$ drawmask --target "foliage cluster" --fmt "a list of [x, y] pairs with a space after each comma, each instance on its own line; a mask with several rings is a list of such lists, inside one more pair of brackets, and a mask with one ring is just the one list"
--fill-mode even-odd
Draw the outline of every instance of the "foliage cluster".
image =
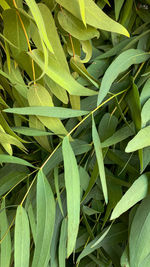
[[149, 194], [150, 162], [150, 31], [150, 1], [122, 0], [43, 0], [39, 1], [31, 0], [0, 0], [0, 165], [0, 195], [1, 199], [0, 222], [0, 267], [63, 267], [67, 266], [106, 267], [150, 267], [150, 198]]

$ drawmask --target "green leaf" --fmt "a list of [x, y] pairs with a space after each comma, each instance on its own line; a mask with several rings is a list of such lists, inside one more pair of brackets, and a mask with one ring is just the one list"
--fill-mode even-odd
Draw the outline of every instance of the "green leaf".
[[22, 159], [14, 156], [4, 155], [5, 154], [1, 155], [0, 156], [0, 163], [8, 163], [19, 164], [27, 166], [34, 167], [34, 166], [25, 160]]
[[78, 0], [78, 3], [80, 10], [81, 17], [83, 22], [86, 28], [86, 24], [85, 11], [85, 0]]
[[36, 232], [35, 249], [33, 258], [32, 267], [36, 267], [47, 266], [50, 258], [50, 250], [53, 232], [54, 231], [55, 215], [55, 202], [52, 190], [51, 189], [49, 182], [48, 182], [46, 177], [43, 173], [41, 169], [38, 174], [37, 183], [37, 225]]
[[[38, 6], [42, 16], [45, 26], [47, 37], [49, 40], [52, 46], [55, 56], [60, 63], [67, 72], [69, 73], [69, 68], [65, 55], [63, 48], [61, 44], [59, 36], [57, 32], [57, 29], [55, 25], [55, 21], [48, 7], [45, 5], [41, 3], [39, 3]], [[37, 33], [36, 31], [35, 34]], [[49, 30], [50, 29], [52, 30]]]
[[108, 68], [103, 77], [99, 93], [98, 98], [97, 105], [99, 105], [103, 100], [109, 91], [112, 84], [119, 74], [126, 70], [133, 64], [137, 64], [141, 63], [145, 61], [150, 57], [149, 53], [147, 53], [141, 50], [135, 49], [130, 49], [120, 54], [111, 64]]
[[[77, 39], [82, 40], [82, 41], [89, 40], [95, 37], [99, 38], [99, 33], [94, 27], [90, 26], [85, 27], [85, 25], [78, 19], [72, 15], [72, 14], [65, 10], [58, 12], [58, 19], [59, 23], [63, 29]], [[85, 0], [81, 0], [79, 1], [83, 1]]]
[[142, 127], [145, 127], [146, 125], [150, 120], [150, 99], [148, 99], [144, 105], [142, 109], [141, 115], [142, 117]]
[[[145, 199], [144, 199], [138, 208], [134, 217], [133, 220], [131, 227], [129, 239], [129, 252], [130, 266], [142, 266], [144, 265], [140, 265], [144, 260], [145, 258], [149, 256], [150, 252], [149, 244], [150, 240], [150, 196], [149, 196]], [[149, 265], [150, 264], [146, 265], [149, 266]]]
[[[49, 55], [49, 60], [50, 64], [48, 66], [45, 71], [46, 73], [49, 77], [63, 88], [68, 91], [69, 94], [74, 95], [86, 96], [95, 95], [98, 93], [94, 91], [86, 88], [81, 85], [76, 81], [74, 79], [63, 67], [64, 66], [60, 65], [60, 62], [56, 60], [56, 59], [53, 55]], [[29, 53], [30, 57], [40, 66], [40, 68], [44, 69], [44, 62], [43, 53], [40, 51], [36, 49], [31, 52], [33, 53]]]
[[[52, 98], [48, 91], [42, 86], [40, 84], [36, 84], [36, 86], [31, 86], [28, 92], [28, 100], [29, 104], [32, 108], [30, 110], [35, 109], [35, 106], [39, 106], [36, 110], [37, 113], [39, 110], [44, 108], [45, 109], [47, 105], [47, 108], [55, 108], [53, 103]], [[42, 113], [43, 115], [37, 114], [30, 114], [33, 115], [39, 115], [38, 118], [44, 125], [45, 126], [52, 131], [57, 134], [58, 133], [63, 135], [67, 134], [67, 132], [64, 126], [58, 117], [54, 118], [51, 118], [54, 116], [45, 116], [45, 115], [49, 113], [45, 111]], [[40, 117], [43, 116], [45, 117]]]
[[58, 84], [51, 79], [46, 75], [44, 79], [50, 91], [51, 92], [62, 102], [65, 104], [68, 104], [68, 96], [66, 90], [63, 88]]
[[118, 20], [121, 9], [124, 2], [124, 0], [115, 0], [115, 14], [116, 20]]
[[0, 130], [0, 143], [3, 144], [9, 144], [14, 145], [23, 150], [26, 150], [25, 146], [17, 139], [14, 137], [8, 134], [5, 134], [7, 133], [1, 131], [1, 127]]
[[22, 165], [17, 166], [19, 165], [6, 164], [5, 166], [0, 169], [0, 197], [15, 186], [16, 185], [20, 183], [24, 178], [28, 176], [29, 172], [28, 168]]
[[[56, 167], [56, 165], [57, 165], [63, 161], [62, 148], [63, 147], [59, 147], [57, 150], [46, 163], [43, 169], [43, 170], [46, 176], [49, 172], [49, 171]], [[91, 151], [91, 145], [86, 143], [86, 142], [79, 140], [73, 140], [75, 141], [71, 142], [71, 145], [75, 155], [80, 155], [89, 151], [90, 149]]]
[[140, 102], [139, 91], [136, 85], [133, 82], [133, 84], [127, 95], [126, 99], [130, 109], [131, 113], [132, 119], [135, 125], [136, 131], [139, 131], [141, 128], [141, 106]]
[[[5, 205], [5, 199], [3, 199], [2, 202], [1, 206], [1, 210], [2, 210], [0, 214], [0, 222], [1, 240], [2, 240], [1, 245], [1, 261], [1, 266], [9, 267], [10, 266], [11, 256], [11, 242], [10, 229], [8, 232], [9, 225], [6, 212]], [[7, 232], [7, 234], [5, 233]], [[5, 235], [6, 234], [6, 237]]]
[[132, 152], [136, 151], [145, 147], [146, 147], [150, 146], [150, 126], [148, 126], [144, 128], [139, 131], [131, 141], [130, 140], [125, 150], [125, 152], [129, 153]]
[[68, 221], [68, 229], [67, 250], [67, 256], [68, 258], [73, 251], [75, 247], [78, 232], [80, 216], [80, 180], [78, 168], [75, 156], [71, 147], [68, 137], [64, 137], [62, 147], [64, 162], [65, 178], [65, 182], [67, 197], [67, 201]]
[[[41, 131], [46, 132], [46, 130], [44, 126], [36, 116], [29, 116], [29, 125], [31, 129], [33, 128]], [[49, 151], [51, 150], [48, 138], [47, 136], [34, 136], [35, 140], [45, 149]]]
[[111, 216], [111, 220], [113, 220], [117, 218], [141, 200], [147, 196], [149, 188], [149, 178], [150, 174], [148, 173], [140, 176], [132, 185], [128, 190], [117, 204], [113, 211]]
[[112, 225], [112, 223], [104, 232], [102, 236], [100, 236], [100, 238], [90, 247], [92, 248], [98, 245], [106, 236], [110, 230]]
[[67, 251], [66, 247], [67, 239], [67, 220], [66, 218], [62, 221], [61, 228], [60, 236], [59, 245], [59, 250], [58, 248], [59, 254], [59, 266], [64, 267], [66, 266], [65, 259], [66, 261]]
[[[12, 46], [11, 45], [11, 50], [13, 53], [15, 55], [22, 51], [28, 51], [28, 47], [25, 35], [19, 18], [17, 13], [15, 9], [8, 9], [3, 12], [4, 28], [3, 34], [11, 43], [17, 47], [17, 49]], [[21, 18], [28, 35], [29, 35], [29, 31], [28, 33], [29, 27], [29, 21], [24, 15], [20, 14]]]
[[71, 67], [82, 76], [84, 77], [82, 78], [85, 78], [92, 84], [96, 87], [99, 88], [100, 84], [98, 80], [96, 80], [93, 76], [89, 74], [83, 63], [79, 62], [76, 57], [74, 59], [73, 56], [70, 60]]
[[13, 127], [12, 130], [14, 130], [14, 131], [23, 135], [30, 136], [44, 136], [53, 135], [53, 133], [40, 130], [32, 128], [27, 127], [23, 127], [24, 126], [20, 127]]
[[5, 10], [10, 8], [10, 7], [6, 1], [5, 0], [1, 0], [1, 3], [0, 4], [4, 11]]
[[[109, 17], [96, 5], [94, 1], [90, 0], [86, 0], [85, 9], [85, 13], [86, 23], [94, 27], [102, 30], [116, 32], [116, 33], [125, 35], [129, 37], [129, 34], [127, 30], [121, 25], [113, 20]], [[70, 0], [56, 0], [56, 2], [60, 4], [62, 6], [79, 19], [81, 19], [80, 13], [78, 10], [78, 8], [75, 1], [73, 2], [68, 1]]]
[[95, 151], [98, 164], [100, 178], [103, 192], [106, 204], [108, 203], [108, 196], [106, 180], [104, 164], [103, 157], [102, 149], [100, 139], [95, 125], [94, 118], [92, 118], [92, 136], [94, 144]]
[[54, 53], [52, 46], [49, 39], [48, 38], [47, 33], [45, 27], [44, 21], [43, 19], [40, 11], [37, 4], [36, 4], [35, 0], [26, 0], [26, 2], [29, 7], [35, 21], [37, 25], [41, 39], [42, 39], [47, 47], [51, 53]]
[[16, 114], [27, 115], [33, 115], [46, 117], [59, 118], [64, 119], [74, 117], [82, 116], [88, 114], [88, 111], [77, 110], [73, 110], [68, 108], [57, 107], [41, 106], [31, 106], [33, 107], [15, 108], [11, 108], [3, 110], [4, 112]]
[[27, 267], [29, 266], [30, 248], [30, 234], [29, 223], [26, 211], [25, 210], [22, 206], [18, 206], [16, 215], [15, 226], [15, 231], [14, 254], [14, 266], [17, 267]]
[[57, 197], [58, 202], [59, 206], [60, 209], [63, 216], [64, 216], [63, 208], [61, 199], [59, 189], [59, 183], [58, 178], [59, 180], [58, 171], [58, 167], [55, 167], [54, 170], [54, 178], [55, 186]]
[[146, 82], [142, 90], [140, 97], [141, 105], [144, 106], [142, 105], [146, 103], [145, 102], [149, 99], [150, 95], [149, 89], [150, 87], [150, 77]]
[[[124, 240], [126, 233], [127, 235], [127, 230], [123, 224], [114, 224], [116, 225], [111, 225], [113, 226], [109, 229], [108, 233], [106, 232], [108, 228], [106, 228], [99, 234], [84, 248], [80, 254], [77, 259], [77, 262], [79, 262], [86, 256], [90, 254], [97, 249], [101, 247], [104, 247], [109, 248], [109, 246], [113, 246], [117, 243], [119, 243], [119, 241]], [[100, 241], [97, 245], [93, 247], [93, 245], [97, 242], [98, 238]], [[104, 234], [106, 233], [107, 235]]]
[[127, 126], [123, 127], [117, 131], [110, 137], [104, 141], [102, 143], [102, 148], [111, 146], [116, 144], [126, 139], [131, 136], [135, 133], [133, 125], [129, 125], [131, 126], [130, 128]]

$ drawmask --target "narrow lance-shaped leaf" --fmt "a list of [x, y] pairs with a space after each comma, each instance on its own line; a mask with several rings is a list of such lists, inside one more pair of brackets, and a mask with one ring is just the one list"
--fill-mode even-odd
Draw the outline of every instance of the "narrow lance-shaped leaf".
[[8, 113], [18, 114], [25, 115], [33, 115], [46, 117], [57, 118], [65, 119], [68, 118], [82, 116], [87, 114], [89, 112], [87, 111], [77, 110], [73, 110], [68, 108], [58, 107], [40, 106], [35, 106], [33, 107], [12, 108], [6, 109], [4, 111]]
[[80, 10], [81, 17], [84, 24], [86, 27], [86, 23], [85, 12], [85, 0], [78, 0], [78, 2]]
[[39, 30], [39, 35], [40, 33], [41, 38], [44, 42], [47, 47], [51, 53], [53, 53], [53, 49], [49, 40], [47, 36], [47, 35], [43, 19], [37, 4], [36, 4], [35, 0], [26, 0], [26, 2], [28, 5], [30, 9], [36, 23]]
[[129, 153], [132, 152], [136, 151], [143, 148], [150, 146], [150, 126], [146, 126], [148, 127], [143, 128], [137, 133], [133, 139], [131, 139], [127, 145], [126, 150], [125, 148], [125, 152]]
[[133, 64], [138, 64], [147, 60], [150, 56], [150, 54], [138, 49], [130, 49], [120, 54], [111, 64], [106, 71], [103, 77], [99, 93], [98, 98], [97, 105], [99, 105], [103, 100], [109, 91], [112, 84], [119, 74], [126, 70]]
[[[10, 229], [8, 232], [7, 231], [8, 230], [9, 226], [8, 222], [7, 217], [5, 206], [5, 200], [4, 198], [1, 205], [0, 222], [1, 240], [3, 239], [3, 241], [1, 243], [1, 266], [9, 267], [10, 266], [11, 254], [11, 244]], [[7, 235], [5, 237], [6, 231]]]
[[104, 167], [103, 156], [102, 149], [99, 136], [95, 125], [94, 118], [92, 118], [92, 136], [94, 144], [95, 151], [98, 164], [100, 178], [103, 192], [106, 204], [107, 202], [108, 204], [108, 196], [106, 180], [105, 171]]
[[66, 260], [67, 252], [66, 248], [67, 236], [67, 220], [66, 218], [62, 221], [61, 230], [59, 244], [59, 266], [64, 267], [66, 266], [65, 262]]
[[4, 155], [4, 154], [2, 155], [1, 153], [0, 158], [0, 163], [8, 163], [19, 164], [27, 166], [34, 167], [33, 165], [25, 160], [22, 159], [14, 156]]
[[50, 250], [55, 220], [55, 202], [52, 190], [48, 181], [42, 170], [40, 170], [38, 174], [37, 183], [37, 223], [36, 232], [35, 249], [33, 258], [32, 267], [36, 267], [47, 266], [50, 258]]
[[54, 178], [55, 186], [57, 197], [58, 202], [59, 206], [60, 209], [63, 216], [64, 216], [63, 208], [61, 199], [59, 189], [59, 180], [58, 171], [58, 167], [55, 167], [54, 170]]
[[150, 174], [148, 173], [140, 176], [132, 185], [117, 204], [113, 211], [111, 216], [111, 220], [113, 220], [117, 218], [137, 203], [144, 198], [145, 198], [148, 193], [149, 183], [149, 178]]
[[67, 251], [67, 257], [69, 257], [75, 247], [77, 235], [78, 233], [80, 214], [80, 180], [78, 168], [75, 156], [72, 149], [71, 145], [70, 145], [68, 137], [64, 137], [62, 146], [64, 162], [65, 176], [65, 181], [67, 196], [67, 201], [68, 221], [68, 230]]
[[28, 267], [29, 265], [30, 247], [30, 234], [29, 223], [26, 211], [22, 206], [18, 206], [17, 211], [15, 225], [15, 235], [14, 254], [14, 266], [17, 267]]

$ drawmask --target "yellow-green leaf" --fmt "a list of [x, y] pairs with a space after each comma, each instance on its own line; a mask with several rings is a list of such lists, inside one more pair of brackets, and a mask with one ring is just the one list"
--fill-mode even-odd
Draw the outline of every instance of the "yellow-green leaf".
[[97, 37], [97, 38], [99, 37], [99, 33], [96, 28], [93, 27], [88, 25], [85, 29], [85, 27], [82, 22], [70, 13], [68, 11], [64, 10], [58, 13], [58, 19], [59, 23], [64, 30], [68, 32], [72, 36], [80, 40], [84, 40], [82, 41], [93, 39], [91, 38]]
[[[68, 91], [71, 95], [77, 95], [84, 96], [97, 95], [97, 92], [94, 91], [86, 88], [84, 87], [76, 81], [74, 79], [60, 64], [52, 54], [50, 55], [49, 56], [49, 64], [47, 70], [46, 68], [46, 73], [48, 76], [62, 87]], [[43, 54], [41, 51], [34, 49], [31, 54], [30, 52], [29, 54], [38, 65], [43, 69], [44, 67], [44, 61]]]
[[10, 8], [10, 7], [6, 1], [5, 0], [1, 0], [0, 4], [4, 11], [5, 10]]
[[[86, 23], [96, 28], [98, 28], [106, 31], [115, 32], [119, 34], [122, 34], [129, 37], [129, 34], [127, 30], [120, 24], [116, 22], [106, 15], [96, 4], [93, 0], [86, 0], [85, 9], [85, 15]], [[81, 16], [79, 11], [78, 10], [78, 6], [76, 5], [76, 1], [64, 0], [56, 0], [56, 2], [60, 4], [62, 6], [79, 19], [81, 19]]]
[[[49, 93], [48, 92], [42, 85], [38, 84], [37, 85], [30, 87], [29, 91], [28, 92], [28, 97], [29, 105], [32, 107], [37, 106], [54, 107], [52, 99]], [[55, 118], [54, 118], [38, 116], [38, 118], [44, 125], [45, 126], [52, 131], [57, 134], [59, 133], [60, 134], [65, 135], [68, 133], [60, 120], [61, 119]], [[30, 114], [33, 115], [35, 114]]]
[[30, 9], [34, 19], [37, 25], [41, 39], [42, 39], [47, 47], [51, 53], [54, 53], [52, 46], [49, 39], [48, 38], [47, 33], [45, 27], [44, 21], [38, 6], [35, 1], [36, 0], [26, 0], [26, 2], [28, 5]]
[[81, 17], [84, 24], [86, 27], [86, 23], [85, 12], [85, 1], [83, 0], [78, 0], [78, 2], [80, 10]]

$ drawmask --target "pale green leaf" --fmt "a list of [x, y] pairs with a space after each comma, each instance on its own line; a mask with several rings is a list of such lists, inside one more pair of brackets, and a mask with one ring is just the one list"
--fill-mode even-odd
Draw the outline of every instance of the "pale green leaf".
[[149, 98], [144, 105], [142, 109], [141, 115], [142, 119], [142, 127], [145, 127], [146, 125], [150, 120], [150, 98]]
[[[134, 217], [133, 220], [131, 227], [129, 239], [129, 258], [130, 266], [134, 267], [138, 266], [142, 266], [140, 264], [149, 256], [150, 252], [149, 244], [150, 240], [150, 196], [148, 196], [148, 197], [144, 199], [138, 208]], [[147, 267], [150, 265], [148, 263]]]
[[102, 149], [100, 139], [95, 125], [94, 118], [92, 118], [92, 135], [95, 151], [98, 164], [100, 178], [103, 192], [106, 204], [108, 203], [108, 196], [106, 180], [104, 164], [103, 157]]
[[[10, 266], [11, 254], [11, 242], [10, 229], [8, 232], [7, 231], [8, 229], [9, 225], [6, 212], [5, 205], [5, 199], [3, 199], [1, 206], [1, 210], [2, 210], [0, 214], [0, 225], [1, 237], [1, 241], [3, 238], [3, 241], [1, 243], [1, 253], [0, 258], [1, 266], [9, 267]], [[6, 237], [5, 235], [6, 233], [6, 231], [7, 233]], [[4, 235], [5, 237], [4, 239]]]
[[121, 73], [126, 70], [133, 64], [138, 64], [143, 62], [147, 60], [150, 56], [150, 54], [145, 52], [141, 50], [135, 49], [130, 49], [120, 54], [111, 64], [106, 71], [103, 77], [99, 93], [98, 98], [97, 105], [99, 105], [103, 100], [109, 91], [112, 84], [118, 76]]
[[59, 245], [59, 250], [58, 248], [59, 254], [59, 266], [64, 267], [66, 266], [66, 262], [65, 264], [66, 260], [67, 252], [66, 246], [67, 242], [67, 220], [66, 218], [62, 221], [61, 228], [60, 236]]
[[141, 105], [144, 106], [142, 105], [146, 103], [145, 102], [149, 99], [150, 95], [149, 89], [150, 87], [150, 77], [146, 82], [142, 90], [140, 97]]
[[73, 251], [75, 247], [78, 232], [80, 216], [80, 180], [78, 168], [75, 156], [71, 147], [68, 137], [64, 137], [62, 146], [64, 162], [65, 178], [65, 182], [67, 197], [67, 201], [68, 221], [68, 228], [67, 249], [67, 256], [68, 258]]
[[14, 130], [14, 131], [23, 135], [30, 136], [44, 136], [53, 135], [53, 133], [40, 130], [32, 128], [27, 127], [23, 127], [24, 126], [20, 127], [13, 127], [12, 130]]
[[59, 118], [64, 119], [74, 117], [82, 116], [88, 114], [88, 111], [77, 110], [73, 110], [68, 108], [59, 107], [41, 106], [33, 106], [31, 107], [17, 108], [13, 108], [5, 109], [4, 111], [8, 113], [18, 114], [25, 115], [33, 115], [46, 117]]
[[150, 126], [146, 126], [148, 127], [143, 128], [136, 134], [134, 138], [130, 141], [129, 142], [125, 150], [128, 153], [136, 151], [145, 147], [146, 147], [150, 146]]
[[18, 206], [16, 215], [15, 226], [15, 231], [14, 254], [14, 266], [17, 267], [27, 267], [29, 266], [30, 248], [30, 234], [29, 223], [26, 211], [25, 210], [22, 206]]
[[132, 185], [117, 204], [113, 211], [111, 216], [111, 220], [113, 220], [117, 218], [141, 200], [146, 197], [148, 193], [149, 181], [149, 173], [148, 173], [140, 176]]
[[0, 156], [0, 163], [8, 163], [19, 164], [27, 166], [34, 167], [34, 166], [25, 160], [22, 159], [14, 156], [4, 155], [5, 154], [1, 155]]
[[[85, 15], [86, 23], [96, 28], [103, 29], [101, 30], [116, 32], [116, 33], [125, 35], [129, 37], [129, 34], [127, 30], [121, 25], [113, 20], [109, 17], [97, 6], [93, 0], [86, 0], [85, 7]], [[57, 0], [56, 2], [60, 4], [62, 6], [79, 19], [81, 19], [81, 16], [75, 1], [73, 2], [72, 2], [69, 0]]]
[[55, 220], [55, 202], [52, 190], [51, 189], [50, 185], [46, 177], [43, 173], [41, 169], [38, 174], [37, 183], [37, 226], [36, 231], [35, 248], [32, 265], [32, 267], [39, 267], [43, 266], [46, 267], [48, 264], [50, 257], [50, 250]]

